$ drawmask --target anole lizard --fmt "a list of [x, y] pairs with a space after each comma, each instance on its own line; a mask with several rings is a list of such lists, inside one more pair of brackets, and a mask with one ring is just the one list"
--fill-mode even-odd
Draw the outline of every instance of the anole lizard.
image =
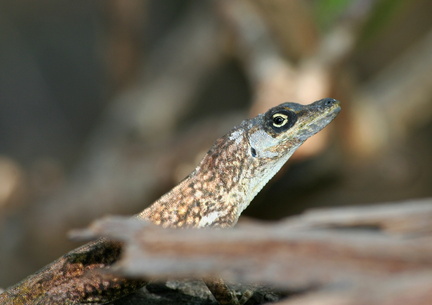
[[[340, 110], [339, 102], [333, 99], [326, 98], [306, 106], [294, 103], [285, 103], [270, 109], [266, 113], [244, 121], [238, 126], [234, 127], [228, 134], [217, 140], [194, 171], [179, 184], [142, 212], [136, 216], [165, 227], [191, 227], [195, 228], [212, 227], [226, 228], [235, 225], [241, 213], [261, 189], [279, 170], [301, 144], [307, 139], [327, 126], [336, 116]], [[73, 250], [39, 271], [13, 286], [0, 295], [0, 305], [43, 304], [49, 305], [66, 304], [103, 304], [121, 297], [145, 285], [144, 281], [121, 278], [106, 271], [117, 261], [121, 252], [121, 244], [101, 239]], [[222, 281], [207, 284], [214, 294], [220, 292], [220, 288], [226, 288]], [[233, 295], [227, 298], [216, 297], [222, 303], [238, 303]]]

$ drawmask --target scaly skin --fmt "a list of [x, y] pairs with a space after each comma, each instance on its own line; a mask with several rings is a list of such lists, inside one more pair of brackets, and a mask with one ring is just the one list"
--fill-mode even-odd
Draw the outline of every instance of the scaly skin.
[[[233, 128], [228, 134], [217, 140], [195, 170], [178, 185], [137, 216], [165, 227], [218, 227], [225, 228], [235, 225], [241, 213], [260, 190], [278, 171], [300, 145], [307, 139], [327, 126], [336, 116], [340, 110], [339, 102], [332, 99], [324, 99], [305, 106], [293, 103], [284, 103], [254, 118], [243, 121], [239, 126]], [[101, 239], [72, 251], [10, 288], [0, 295], [0, 305], [43, 304], [47, 305], [74, 304], [102, 304], [119, 298], [145, 285], [143, 281], [121, 278], [108, 273], [110, 266], [118, 260], [121, 250], [121, 244]], [[209, 286], [225, 287], [223, 283]]]

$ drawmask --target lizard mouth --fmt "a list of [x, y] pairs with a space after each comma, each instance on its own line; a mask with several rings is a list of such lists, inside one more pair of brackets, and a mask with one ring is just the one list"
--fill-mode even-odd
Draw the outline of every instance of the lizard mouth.
[[340, 102], [337, 100], [329, 98], [326, 98], [313, 103], [314, 104], [309, 105], [309, 109], [301, 115], [301, 123], [298, 129], [297, 134], [297, 138], [302, 141], [304, 141], [308, 138], [320, 131], [330, 123], [339, 113], [341, 111]]

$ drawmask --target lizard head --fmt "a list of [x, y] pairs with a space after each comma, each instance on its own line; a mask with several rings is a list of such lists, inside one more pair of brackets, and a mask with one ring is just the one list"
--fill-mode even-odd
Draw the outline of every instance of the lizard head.
[[234, 225], [241, 213], [262, 188], [274, 175], [305, 140], [322, 129], [334, 119], [340, 110], [339, 102], [333, 99], [324, 99], [305, 106], [293, 103], [285, 103], [271, 109], [266, 113], [244, 121], [238, 126], [234, 127], [229, 133], [217, 140], [194, 171], [172, 190], [139, 215], [145, 219], [150, 219], [157, 224], [179, 227], [185, 226], [194, 227], [228, 227]]
[[243, 170], [240, 171], [242, 177], [237, 178], [245, 195], [242, 200], [238, 200], [237, 213], [237, 217], [243, 211], [255, 196], [262, 188], [279, 170], [301, 144], [310, 137], [320, 131], [332, 121], [340, 111], [340, 103], [334, 99], [326, 98], [307, 105], [302, 105], [294, 103], [285, 103], [270, 109], [265, 114], [261, 114], [254, 118], [245, 121], [237, 128], [233, 130], [229, 137], [237, 145], [242, 146], [244, 155]]
[[249, 141], [252, 157], [276, 158], [281, 157], [289, 157], [304, 141], [327, 126], [337, 115], [341, 110], [339, 101], [330, 98], [326, 98], [307, 105], [302, 105], [295, 103], [284, 103], [269, 110], [264, 114], [258, 116], [251, 121], [253, 126], [249, 131]]

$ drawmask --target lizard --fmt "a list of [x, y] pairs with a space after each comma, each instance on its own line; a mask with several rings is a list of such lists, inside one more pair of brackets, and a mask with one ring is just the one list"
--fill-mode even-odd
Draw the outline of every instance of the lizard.
[[[235, 225], [241, 213], [264, 186], [279, 170], [302, 143], [328, 125], [337, 115], [341, 109], [339, 101], [329, 98], [325, 98], [308, 105], [293, 103], [284, 103], [270, 109], [265, 113], [244, 121], [222, 137], [217, 140], [193, 172], [170, 191], [140, 213], [136, 217], [167, 228], [202, 228], [206, 227], [227, 228]], [[147, 283], [143, 280], [125, 278], [108, 272], [110, 268], [119, 258], [123, 247], [120, 243], [104, 239], [99, 239], [69, 252], [47, 266], [0, 294], [0, 305], [44, 304], [48, 305], [69, 304], [104, 304], [124, 296], [142, 287]], [[240, 304], [241, 302], [227, 287], [221, 279], [205, 282], [220, 304]]]

